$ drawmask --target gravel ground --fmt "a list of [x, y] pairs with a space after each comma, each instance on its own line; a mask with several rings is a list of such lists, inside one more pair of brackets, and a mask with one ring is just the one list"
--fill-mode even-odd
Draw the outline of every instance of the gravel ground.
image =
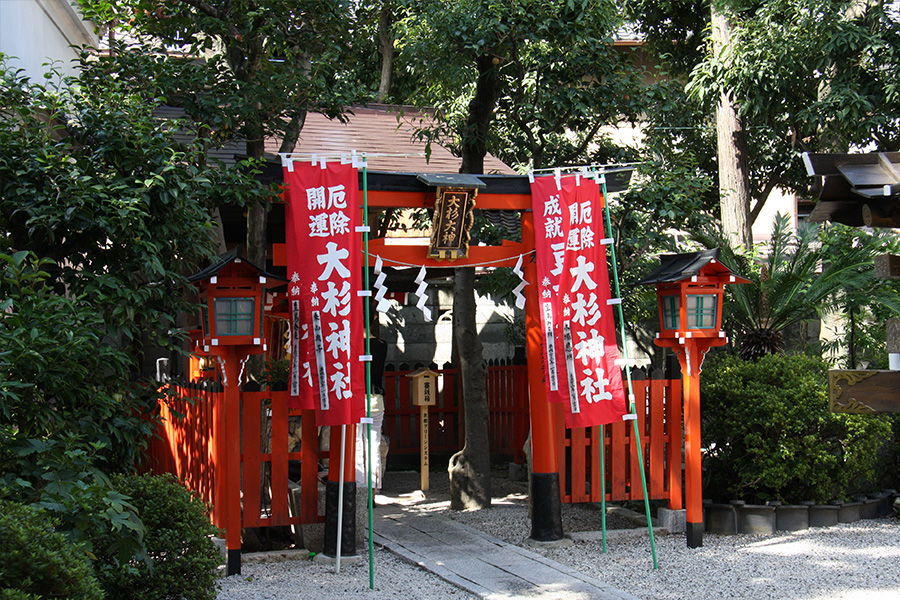
[[[587, 532], [601, 529], [599, 509], [590, 505], [563, 505], [563, 529], [576, 540], [569, 548], [532, 550], [646, 600], [721, 600], [725, 599], [774, 600], [900, 600], [900, 522], [896, 519], [880, 519], [769, 536], [727, 536], [705, 535], [703, 548], [687, 549], [684, 535], [656, 535], [658, 569], [654, 571], [647, 528], [616, 531], [635, 527], [633, 521], [617, 513], [608, 515], [608, 552], [603, 555], [601, 541]], [[218, 600], [277, 598], [326, 600], [364, 594], [366, 598], [392, 600], [399, 597], [426, 599], [475, 597], [380, 549], [375, 550], [375, 590], [369, 590], [368, 561], [343, 565], [339, 575], [333, 566], [307, 560], [270, 564], [244, 564], [241, 576], [223, 578]], [[375, 501], [402, 504], [408, 510], [436, 512], [518, 546], [530, 533], [526, 484], [507, 480], [501, 472], [494, 475], [494, 501], [491, 510], [455, 512], [449, 510], [449, 487], [444, 473], [431, 473], [431, 489], [424, 494], [413, 492], [418, 485], [417, 473], [387, 473], [384, 492]]]

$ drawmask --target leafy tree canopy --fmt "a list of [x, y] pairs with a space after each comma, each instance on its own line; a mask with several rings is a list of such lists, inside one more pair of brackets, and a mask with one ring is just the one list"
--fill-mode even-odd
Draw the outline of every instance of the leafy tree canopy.
[[485, 0], [467, 0], [451, 3], [428, 1], [403, 3], [403, 17], [399, 23], [399, 44], [411, 70], [423, 84], [413, 100], [441, 107], [448, 119], [449, 127], [444, 132], [457, 147], [467, 138], [465, 119], [470, 109], [470, 95], [477, 79], [492, 70], [497, 79], [496, 102], [493, 125], [485, 143], [493, 152], [515, 166], [539, 168], [590, 162], [611, 151], [598, 134], [602, 126], [636, 118], [641, 109], [640, 71], [627, 53], [616, 50], [612, 41], [623, 20], [615, 2], [605, 0], [553, 1], [520, 0], [502, 3]]
[[[208, 124], [225, 135], [259, 142], [266, 136], [295, 138], [307, 110], [319, 110], [336, 116], [351, 99], [355, 84], [340, 73], [351, 38], [351, 4], [337, 0], [318, 0], [301, 4], [287, 0], [183, 0], [161, 3], [156, 0], [78, 0], [87, 16], [129, 36], [144, 48], [155, 48], [165, 53], [163, 70], [170, 75], [160, 82], [168, 102], [183, 107], [194, 120]], [[111, 59], [121, 78], [126, 76], [128, 64], [121, 64], [115, 51]], [[140, 85], [140, 73], [131, 73], [131, 78]]]
[[201, 141], [183, 142], [175, 128], [191, 125], [154, 118], [154, 88], [134, 89], [116, 77], [102, 77], [103, 63], [85, 61], [83, 80], [66, 80], [67, 87], [48, 89], [6, 71], [0, 79], [0, 150], [0, 229], [6, 251], [30, 251], [41, 259], [51, 259], [49, 284], [91, 305], [102, 314], [107, 326], [127, 340], [139, 340], [142, 330], [172, 327], [175, 313], [184, 306], [181, 292], [186, 276], [213, 253], [209, 208], [224, 199], [268, 197], [271, 192], [238, 173], [208, 167]]

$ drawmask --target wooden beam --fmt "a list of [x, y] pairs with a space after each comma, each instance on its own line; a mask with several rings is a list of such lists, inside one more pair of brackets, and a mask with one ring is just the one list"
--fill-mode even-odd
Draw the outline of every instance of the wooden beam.
[[[390, 191], [369, 190], [367, 195], [368, 207], [373, 208], [433, 208], [435, 200], [435, 189], [424, 192]], [[479, 192], [474, 205], [477, 209], [496, 210], [532, 210], [532, 199], [530, 194], [514, 194], [508, 193], [498, 194]]]
[[829, 370], [828, 375], [829, 397], [829, 407], [832, 412], [854, 414], [874, 414], [890, 412], [900, 412], [900, 371], [856, 370]]
[[370, 266], [375, 265], [376, 255], [381, 257], [387, 266], [408, 265], [450, 268], [487, 264], [497, 267], [514, 267], [519, 256], [532, 249], [521, 243], [504, 240], [502, 246], [470, 246], [467, 258], [460, 258], [452, 261], [427, 258], [428, 246], [420, 245], [387, 245], [384, 238], [369, 241]]
[[900, 256], [886, 254], [874, 257], [874, 268], [876, 276], [883, 279], [896, 279], [900, 278]]
[[865, 226], [877, 228], [893, 228], [900, 227], [900, 214], [897, 214], [895, 210], [885, 207], [884, 203], [876, 202], [870, 202], [862, 205], [862, 210], [863, 222]]

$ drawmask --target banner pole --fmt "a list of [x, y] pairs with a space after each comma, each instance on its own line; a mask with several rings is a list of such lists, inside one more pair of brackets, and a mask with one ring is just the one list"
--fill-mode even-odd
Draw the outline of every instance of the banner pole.
[[[373, 517], [374, 505], [373, 483], [372, 432], [371, 395], [372, 397], [371, 361], [366, 361], [365, 366], [366, 388], [366, 442], [365, 447], [368, 501], [368, 548], [369, 570], [369, 589], [374, 591], [374, 554], [373, 537], [374, 521]], [[367, 194], [367, 162], [363, 156], [362, 174], [363, 178], [363, 221], [364, 231], [363, 235], [364, 247], [364, 289], [368, 291], [370, 287], [369, 274], [369, 232]], [[371, 302], [367, 299], [364, 307], [365, 329], [365, 355], [371, 356], [370, 329], [370, 308]]]
[[343, 513], [344, 505], [343, 500], [345, 483], [344, 478], [346, 458], [346, 424], [341, 424], [340, 475], [338, 493], [338, 506], [337, 527], [336, 550], [336, 573], [340, 573], [342, 547], [343, 519]]
[[[637, 417], [631, 370], [624, 318], [624, 312], [620, 301], [617, 308], [623, 351], [628, 390], [629, 409], [634, 425], [634, 444], [637, 454], [644, 498], [645, 510], [652, 554], [653, 568], [658, 570], [658, 566], [648, 493], [639, 426]], [[600, 182], [602, 186], [604, 209], [604, 217], [607, 235], [612, 237], [612, 230], [605, 174], [600, 174]], [[610, 247], [615, 296], [621, 299], [615, 246], [613, 242]], [[601, 457], [603, 450], [601, 445]]]

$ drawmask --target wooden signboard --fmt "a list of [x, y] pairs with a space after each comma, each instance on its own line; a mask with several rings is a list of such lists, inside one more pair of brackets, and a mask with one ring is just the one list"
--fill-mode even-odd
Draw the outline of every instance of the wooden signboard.
[[420, 483], [422, 491], [428, 491], [430, 486], [429, 473], [429, 455], [430, 451], [429, 444], [429, 418], [428, 407], [436, 405], [438, 391], [437, 380], [439, 374], [426, 368], [421, 368], [406, 375], [413, 380], [412, 395], [413, 404], [420, 408]]
[[900, 412], [900, 371], [858, 370], [828, 370], [829, 407], [832, 412], [855, 414], [874, 414], [892, 412]]
[[473, 211], [475, 204], [476, 189], [456, 188], [438, 188], [433, 220], [433, 229], [430, 241], [428, 257], [432, 258], [453, 260], [467, 257], [470, 238], [470, 232], [473, 222]]

